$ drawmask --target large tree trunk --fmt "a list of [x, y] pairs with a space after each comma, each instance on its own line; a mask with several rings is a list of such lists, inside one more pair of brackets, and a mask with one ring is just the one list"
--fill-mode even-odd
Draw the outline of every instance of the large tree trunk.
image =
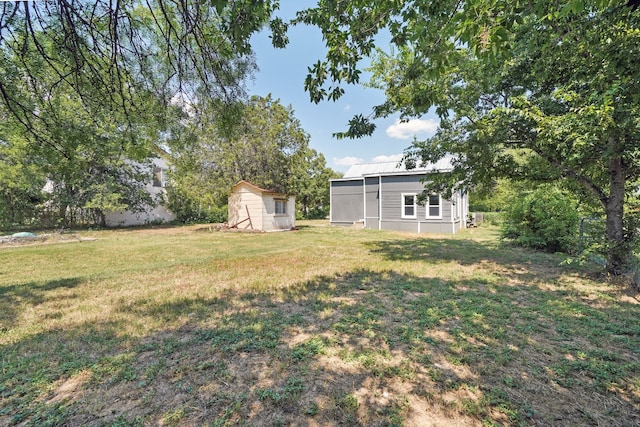
[[[611, 159], [609, 164], [610, 180], [610, 187], [609, 196], [605, 199], [607, 255], [606, 268], [607, 273], [611, 275], [618, 275], [622, 274], [628, 255], [625, 250], [623, 217], [624, 213], [623, 209], [625, 192], [625, 176], [622, 157], [616, 155]], [[615, 143], [614, 146], [620, 145]]]

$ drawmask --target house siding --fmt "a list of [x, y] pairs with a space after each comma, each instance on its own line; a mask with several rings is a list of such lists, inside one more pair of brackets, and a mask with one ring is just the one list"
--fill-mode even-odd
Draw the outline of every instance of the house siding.
[[[229, 197], [228, 210], [229, 215], [228, 222], [232, 226], [238, 224], [238, 229], [254, 229], [261, 230], [263, 226], [263, 202], [260, 192], [248, 186], [242, 185], [235, 190]], [[248, 218], [248, 215], [252, 221], [246, 221], [239, 224], [238, 223]]]
[[380, 194], [379, 177], [367, 177], [365, 180], [365, 189], [366, 187], [365, 196], [365, 228], [379, 229], [379, 222]]
[[364, 219], [364, 197], [363, 182], [361, 178], [357, 180], [343, 181], [331, 181], [331, 222], [337, 224], [351, 224]]
[[398, 176], [382, 177], [381, 180], [383, 189], [382, 193], [381, 208], [382, 218], [387, 221], [392, 220], [399, 220], [417, 222], [420, 218], [424, 218], [425, 214], [424, 206], [416, 205], [416, 219], [403, 219], [401, 205], [402, 195], [410, 193], [419, 194], [423, 191], [424, 185], [420, 182], [421, 176], [413, 175], [408, 176]]
[[331, 180], [331, 224], [340, 225], [352, 224], [357, 221], [365, 220], [365, 228], [382, 229], [419, 233], [454, 233], [466, 226], [467, 199], [464, 193], [456, 202], [461, 204], [460, 215], [455, 214], [457, 208], [452, 200], [440, 198], [441, 214], [439, 218], [426, 218], [427, 206], [419, 203], [415, 205], [415, 217], [403, 218], [402, 205], [403, 195], [413, 194], [420, 195], [424, 190], [423, 180], [428, 176], [423, 174], [400, 174], [396, 175], [369, 176], [358, 179]]
[[295, 213], [295, 198], [290, 195], [287, 199], [286, 214], [275, 214], [275, 203], [276, 199], [280, 200], [284, 199], [284, 196], [263, 196], [263, 207], [262, 228], [264, 231], [283, 230], [288, 230], [295, 227], [294, 217]]

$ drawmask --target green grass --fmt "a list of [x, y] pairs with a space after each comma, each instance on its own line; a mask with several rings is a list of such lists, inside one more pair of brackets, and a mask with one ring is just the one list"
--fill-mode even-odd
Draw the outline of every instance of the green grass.
[[494, 228], [482, 227], [451, 236], [430, 236], [328, 227], [324, 222], [307, 222], [297, 232], [258, 234], [208, 232], [189, 227], [83, 232], [98, 240], [0, 248], [0, 425], [311, 425], [381, 425], [636, 425], [640, 423], [640, 307], [637, 297], [621, 285], [606, 283], [584, 267], [562, 265], [563, 257], [502, 245]]

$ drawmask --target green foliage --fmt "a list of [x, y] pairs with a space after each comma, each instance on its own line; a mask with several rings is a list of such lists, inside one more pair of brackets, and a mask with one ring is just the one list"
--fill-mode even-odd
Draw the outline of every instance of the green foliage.
[[[106, 210], [141, 211], [157, 204], [143, 189], [151, 175], [149, 158], [157, 153], [156, 146], [188, 116], [194, 121], [204, 109], [199, 103], [207, 102], [216, 107], [206, 111], [227, 121], [234, 110], [228, 107], [245, 96], [242, 82], [255, 68], [249, 42], [251, 35], [261, 29], [278, 6], [277, 2], [219, 1], [213, 5], [207, 2], [177, 3], [165, 0], [152, 0], [144, 3], [97, 1], [91, 2], [53, 2], [4, 3], [0, 17], [0, 94], [0, 207], [1, 227], [38, 222], [43, 213], [50, 225], [70, 225], [80, 222], [104, 223]], [[274, 22], [273, 33], [283, 33], [287, 27], [281, 22]], [[48, 191], [43, 195], [42, 189], [48, 181]]]
[[[30, 225], [35, 224], [40, 216], [44, 199], [41, 190], [45, 184], [45, 176], [34, 163], [29, 161], [29, 157], [25, 152], [23, 144], [10, 145], [0, 139], [0, 229], [11, 229], [21, 224]], [[0, 134], [7, 123], [0, 123]]]
[[220, 206], [212, 205], [206, 205], [199, 201], [191, 198], [181, 193], [179, 188], [168, 188], [167, 194], [168, 198], [167, 208], [176, 215], [176, 221], [183, 223], [213, 223], [220, 224], [226, 222], [228, 218], [228, 209], [227, 205]]
[[331, 98], [343, 82], [354, 83], [359, 79], [350, 79], [362, 58], [374, 52], [376, 34], [383, 28], [389, 29], [394, 49], [389, 53], [378, 51], [371, 67], [372, 79], [369, 85], [385, 91], [386, 103], [375, 107], [369, 117], [357, 116], [349, 124], [349, 129], [337, 136], [356, 137], [372, 133], [371, 119], [397, 114], [402, 118], [419, 117], [433, 110], [441, 117], [440, 130], [428, 141], [415, 141], [406, 153], [406, 161], [433, 162], [452, 154], [454, 168], [451, 173], [437, 175], [429, 184], [429, 191], [449, 193], [459, 188], [492, 187], [496, 179], [504, 178], [534, 183], [565, 182], [599, 205], [600, 213], [606, 214], [607, 272], [619, 275], [625, 261], [624, 198], [638, 189], [634, 184], [640, 176], [640, 133], [637, 119], [640, 115], [640, 70], [634, 64], [640, 39], [640, 16], [633, 6], [608, 1], [532, 2], [459, 1], [409, 2], [357, 0], [336, 6], [334, 2], [324, 2], [298, 15], [298, 21], [319, 26], [328, 45], [326, 62], [319, 61], [310, 71], [306, 85], [312, 100]]
[[510, 208], [506, 211], [502, 231], [502, 236], [511, 240], [520, 245], [550, 252], [575, 252], [577, 248], [578, 226], [580, 218], [575, 200], [554, 187], [544, 186], [514, 200]]
[[[135, 116], [147, 114], [145, 97], [150, 93], [162, 98], [161, 103], [165, 106], [180, 95], [193, 99], [221, 99], [233, 101], [243, 94], [241, 82], [254, 68], [249, 39], [266, 24], [279, 4], [275, 1], [217, 1], [215, 6], [208, 2], [177, 3], [165, 0], [152, 0], [145, 2], [112, 2], [105, 0], [71, 3], [57, 2], [55, 8], [44, 2], [14, 2], [3, 5], [0, 24], [3, 29], [1, 63], [4, 71], [0, 76], [1, 102], [8, 112], [20, 121], [22, 128], [45, 143], [51, 142], [47, 135], [39, 135], [36, 128], [44, 123], [56, 127], [61, 124], [56, 116], [46, 117], [33, 114], [33, 105], [14, 89], [15, 80], [29, 80], [31, 95], [45, 95], [59, 85], [72, 87], [75, 97], [82, 99], [87, 112], [96, 107], [134, 118], [133, 122], [123, 120], [117, 124], [127, 128], [135, 127]], [[276, 21], [272, 27], [281, 33], [285, 29]], [[4, 61], [9, 56], [22, 56], [19, 61]], [[43, 74], [54, 80], [40, 80]], [[44, 73], [34, 72], [39, 67]]]
[[496, 226], [500, 226], [503, 224], [504, 220], [504, 212], [483, 212], [483, 223], [486, 224]]
[[469, 194], [470, 207], [469, 208], [471, 212], [498, 212], [506, 210], [511, 205], [513, 198], [530, 188], [530, 183], [516, 182], [506, 179], [497, 179], [495, 183], [491, 183], [489, 189], [485, 186], [476, 186]]
[[233, 185], [243, 179], [260, 187], [286, 193], [294, 190], [294, 172], [298, 163], [303, 162], [308, 145], [308, 137], [293, 114], [293, 110], [268, 96], [263, 98], [254, 95], [248, 102], [234, 105], [237, 114], [236, 123], [217, 120], [216, 117], [204, 122], [191, 122], [186, 125], [182, 135], [178, 134], [171, 140], [175, 171], [175, 186], [179, 188], [182, 194], [193, 200], [197, 204], [221, 206], [225, 203]]
[[217, 206], [225, 205], [232, 187], [241, 180], [246, 180], [260, 187], [296, 196], [299, 213], [305, 218], [326, 216], [329, 204], [329, 179], [338, 177], [326, 164], [326, 160], [322, 154], [308, 147], [309, 136], [302, 128], [291, 107], [286, 107], [270, 96], [264, 97], [253, 96], [248, 102], [234, 106], [237, 115], [235, 124], [229, 120], [190, 123], [175, 133], [171, 142], [174, 161], [174, 187], [169, 191], [170, 207], [182, 221], [199, 221], [212, 215], [208, 213]]
[[300, 218], [309, 219], [324, 219], [329, 215], [330, 195], [329, 179], [340, 178], [341, 175], [330, 168], [326, 166], [326, 161], [323, 154], [313, 149], [308, 149], [303, 163], [299, 164], [294, 176], [295, 182], [296, 210]]

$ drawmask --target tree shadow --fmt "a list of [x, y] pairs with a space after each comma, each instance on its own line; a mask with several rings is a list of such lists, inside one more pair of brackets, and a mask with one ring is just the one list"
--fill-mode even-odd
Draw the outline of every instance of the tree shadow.
[[[444, 280], [386, 271], [356, 270], [342, 275], [317, 277], [276, 292], [223, 291], [212, 297], [190, 297], [159, 303], [132, 301], [116, 305], [112, 323], [92, 322], [33, 336], [2, 346], [3, 368], [0, 373], [3, 402], [0, 423], [36, 422], [40, 419], [56, 420], [65, 425], [165, 424], [334, 425], [424, 425], [430, 423], [442, 425], [575, 425], [584, 424], [633, 425], [640, 422], [638, 396], [640, 337], [640, 306], [619, 301], [604, 302], [583, 298], [570, 289], [532, 287], [527, 284], [488, 283], [472, 278]], [[126, 323], [160, 319], [171, 326], [139, 339], [121, 334]], [[423, 243], [422, 254], [432, 253], [435, 246]]]
[[562, 265], [566, 259], [565, 255], [541, 252], [491, 240], [486, 242], [467, 239], [449, 239], [425, 237], [412, 239], [381, 240], [365, 244], [372, 254], [380, 255], [385, 259], [392, 261], [403, 261], [425, 263], [436, 265], [440, 264], [453, 263], [463, 266], [494, 264], [501, 267], [500, 274], [510, 276], [522, 280], [537, 281], [542, 273], [545, 279], [552, 280], [558, 280], [562, 275], [570, 274], [588, 277], [595, 277], [599, 275], [599, 271], [568, 265]]
[[84, 282], [84, 278], [73, 277], [40, 282], [29, 282], [25, 283], [0, 286], [0, 330], [7, 330], [14, 327], [17, 318], [22, 310], [24, 309], [23, 304], [28, 304], [29, 306], [42, 304], [49, 298], [48, 294], [61, 288], [73, 289]]

